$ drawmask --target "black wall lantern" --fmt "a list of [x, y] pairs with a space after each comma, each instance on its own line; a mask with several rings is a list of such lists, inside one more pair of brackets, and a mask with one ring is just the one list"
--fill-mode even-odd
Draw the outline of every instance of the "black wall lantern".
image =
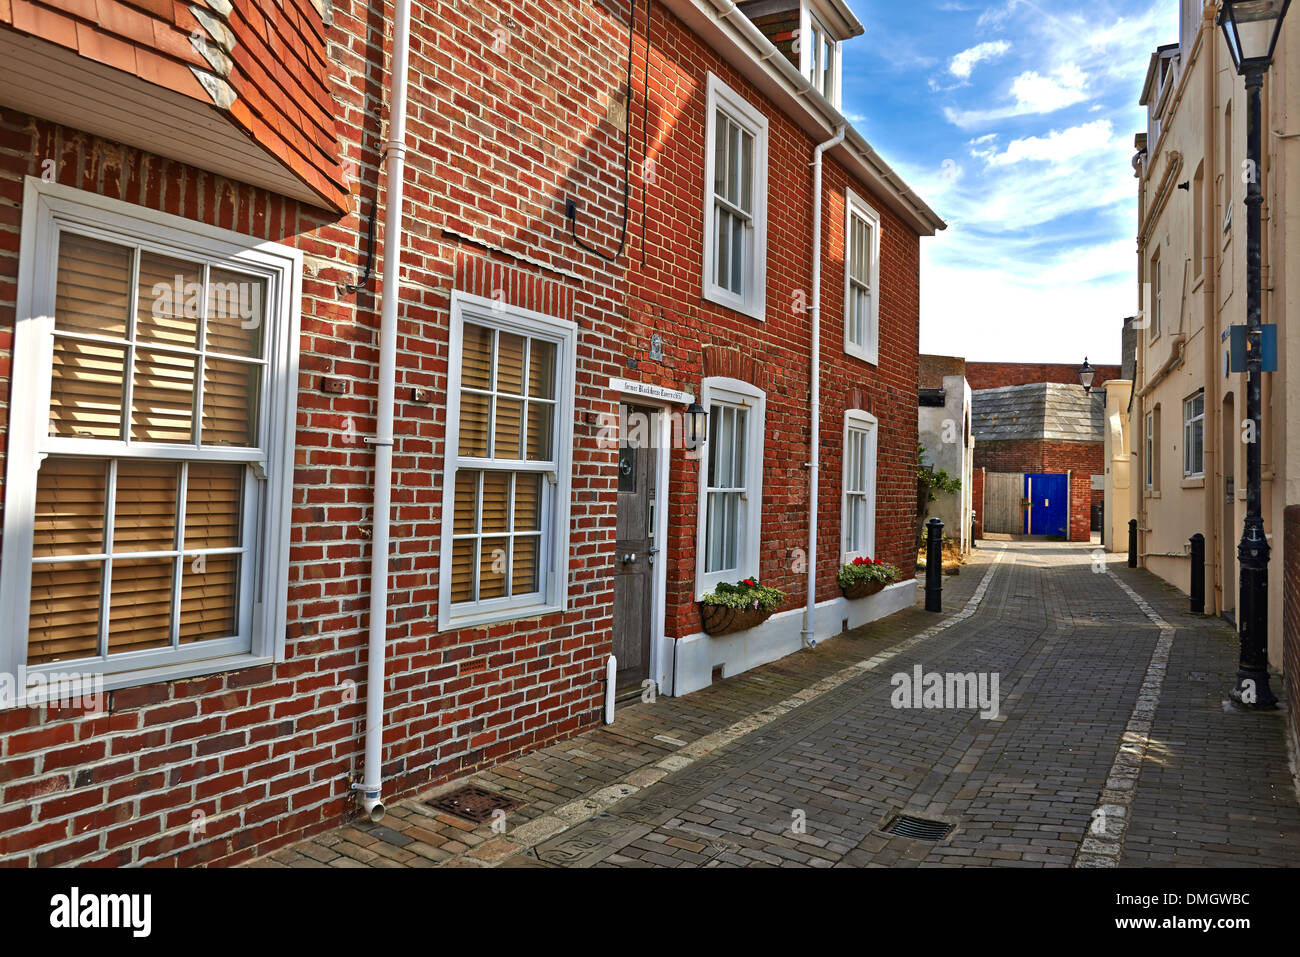
[[704, 442], [706, 433], [708, 412], [699, 404], [698, 400], [693, 400], [686, 409], [683, 416], [683, 436], [686, 449], [690, 451], [698, 450]]
[[1082, 367], [1079, 371], [1079, 379], [1086, 393], [1091, 393], [1096, 373], [1096, 370], [1091, 366], [1087, 357], [1085, 357], [1085, 361]]

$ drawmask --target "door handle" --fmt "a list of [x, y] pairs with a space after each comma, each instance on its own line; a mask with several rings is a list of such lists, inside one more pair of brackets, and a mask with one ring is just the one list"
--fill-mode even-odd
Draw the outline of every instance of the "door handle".
[[655, 560], [655, 556], [660, 552], [660, 548], [656, 546], [649, 549], [647, 553], [648, 564], [653, 565]]
[[636, 553], [625, 553], [622, 559], [623, 564], [634, 564], [637, 559]]

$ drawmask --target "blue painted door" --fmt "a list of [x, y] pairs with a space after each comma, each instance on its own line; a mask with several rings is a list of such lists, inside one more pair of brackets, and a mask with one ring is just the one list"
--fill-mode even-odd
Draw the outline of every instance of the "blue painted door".
[[1025, 516], [1025, 534], [1066, 537], [1068, 521], [1068, 479], [1066, 475], [1037, 474], [1026, 474], [1025, 479], [1025, 499], [1030, 503]]

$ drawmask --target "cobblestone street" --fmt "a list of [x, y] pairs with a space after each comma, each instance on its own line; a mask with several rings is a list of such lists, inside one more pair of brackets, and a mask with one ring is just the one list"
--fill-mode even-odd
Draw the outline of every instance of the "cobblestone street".
[[[343, 827], [254, 862], [253, 866], [709, 866], [1177, 866], [1300, 865], [1300, 810], [1288, 757], [1284, 715], [1232, 712], [1223, 705], [1236, 668], [1237, 636], [1221, 621], [1188, 615], [1186, 598], [1145, 572], [1129, 570], [1120, 556], [1107, 556], [1104, 574], [1095, 566], [1093, 546], [987, 541], [958, 577], [946, 579], [943, 617], [914, 609], [686, 697], [620, 706], [616, 722], [476, 776], [473, 782], [524, 802], [494, 829], [436, 811], [423, 803], [429, 795], [395, 804], [381, 824]], [[1001, 693], [997, 717], [981, 717], [979, 708], [894, 708], [891, 677], [922, 672], [997, 674]], [[955, 824], [938, 843], [891, 836], [880, 829], [898, 813]]]

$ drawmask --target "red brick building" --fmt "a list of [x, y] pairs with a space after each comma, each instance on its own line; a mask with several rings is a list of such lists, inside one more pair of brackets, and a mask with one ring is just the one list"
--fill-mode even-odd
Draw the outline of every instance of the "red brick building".
[[[966, 365], [968, 379], [974, 391], [1045, 382], [1070, 385], [1079, 384], [1079, 366], [1056, 363], [1012, 363], [970, 362]], [[1094, 389], [1099, 388], [1106, 382], [1121, 377], [1122, 371], [1120, 365], [1099, 365], [1095, 368]]]
[[[967, 375], [973, 390], [972, 413], [976, 442], [974, 457], [977, 535], [986, 531], [1017, 534], [1040, 534], [1087, 542], [1094, 527], [1094, 510], [1102, 506], [1104, 491], [1094, 477], [1104, 476], [1103, 410], [1097, 386], [1120, 376], [1120, 366], [1097, 366], [1092, 395], [1085, 394], [1079, 383], [1077, 367], [1060, 364], [967, 363]], [[1051, 508], [1051, 502], [1059, 497], [1058, 508]], [[1035, 494], [1034, 481], [1043, 494]]]
[[[862, 28], [839, 0], [793, 8], [825, 33], [824, 60], [783, 59], [753, 23], [721, 18], [713, 0], [491, 6], [451, 0], [414, 8], [408, 48], [386, 28], [394, 16], [349, 2], [193, 6], [14, 0], [0, 9], [0, 43], [16, 77], [0, 93], [0, 280], [5, 430], [2, 673], [40, 678], [51, 695], [60, 674], [100, 679], [101, 698], [43, 703], [31, 679], [0, 710], [0, 863], [238, 863], [356, 814], [358, 785], [389, 801], [576, 732], [600, 720], [608, 655], [620, 656], [619, 686], [681, 694], [913, 601], [909, 585], [850, 604], [833, 582], [844, 556], [871, 553], [910, 567], [920, 238], [943, 226], [851, 128], [837, 140], [839, 47]], [[696, 599], [713, 584], [750, 575], [788, 592], [787, 607], [748, 635], [703, 636]], [[821, 283], [813, 289], [813, 151], [829, 140], [821, 161]], [[697, 400], [708, 413], [707, 440], [683, 449], [684, 410]], [[813, 318], [820, 321], [820, 442], [813, 442]], [[819, 452], [818, 507], [810, 508], [809, 450]], [[390, 74], [399, 46], [410, 60], [405, 88]]]

